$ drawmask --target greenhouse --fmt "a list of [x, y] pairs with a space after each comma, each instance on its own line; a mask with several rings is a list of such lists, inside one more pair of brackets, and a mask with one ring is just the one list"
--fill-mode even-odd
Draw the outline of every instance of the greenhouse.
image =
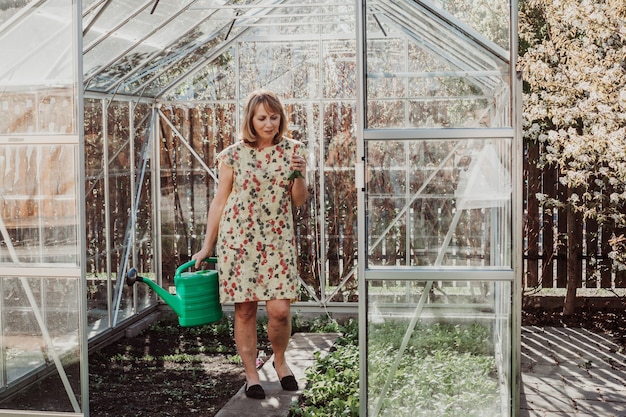
[[[0, 156], [0, 327], [0, 415], [89, 415], [88, 348], [153, 312], [163, 302], [146, 286], [125, 286], [131, 267], [171, 291], [175, 270], [203, 245], [208, 209], [218, 184], [215, 155], [238, 139], [244, 102], [251, 91], [263, 87], [279, 94], [289, 115], [289, 136], [306, 144], [309, 154], [307, 177], [309, 200], [295, 211], [301, 295], [293, 310], [359, 314], [361, 416], [409, 416], [417, 408], [438, 416], [441, 410], [457, 409], [470, 416], [513, 416], [519, 413], [519, 357], [521, 257], [521, 166], [520, 83], [514, 66], [517, 59], [517, 0], [314, 0], [10, 0], [0, 2]], [[47, 376], [62, 384], [67, 395], [55, 410], [28, 411], [4, 408], [2, 401]], [[417, 399], [419, 374], [462, 362], [475, 367], [476, 379], [451, 379], [445, 392]], [[433, 355], [433, 334], [448, 329], [479, 341], [472, 349]]]

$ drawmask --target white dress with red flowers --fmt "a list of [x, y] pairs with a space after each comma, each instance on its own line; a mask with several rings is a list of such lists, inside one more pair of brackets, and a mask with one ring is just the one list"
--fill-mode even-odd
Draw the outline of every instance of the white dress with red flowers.
[[251, 147], [240, 141], [223, 150], [217, 157], [219, 163], [225, 163], [233, 169], [234, 176], [232, 189], [221, 217], [217, 245], [218, 268], [220, 281], [220, 299], [221, 303], [286, 299], [295, 300], [298, 294], [297, 261], [289, 177], [291, 156], [295, 153], [305, 157], [307, 152], [303, 143], [284, 137], [278, 144], [260, 150]]

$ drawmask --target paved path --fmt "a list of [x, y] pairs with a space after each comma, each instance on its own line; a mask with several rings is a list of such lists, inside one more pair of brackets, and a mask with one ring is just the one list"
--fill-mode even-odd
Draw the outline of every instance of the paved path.
[[[299, 400], [302, 391], [290, 392], [282, 390], [277, 376], [272, 365], [273, 357], [259, 369], [261, 383], [266, 393], [266, 400], [249, 399], [245, 395], [243, 386], [239, 391], [216, 415], [216, 417], [244, 417], [248, 416], [261, 417], [284, 417], [288, 416], [291, 403]], [[290, 367], [302, 390], [306, 386], [305, 369], [315, 364], [314, 353], [318, 351], [328, 352], [339, 335], [335, 333], [297, 333], [292, 336], [286, 355]]]
[[558, 328], [522, 327], [522, 364], [521, 417], [626, 417], [626, 356], [619, 346], [606, 336], [578, 328]]

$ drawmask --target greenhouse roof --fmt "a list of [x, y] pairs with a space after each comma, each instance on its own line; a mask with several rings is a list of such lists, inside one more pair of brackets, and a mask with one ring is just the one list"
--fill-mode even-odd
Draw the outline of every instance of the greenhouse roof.
[[[85, 92], [160, 98], [195, 75], [209, 63], [229, 51], [235, 41], [268, 42], [298, 42], [331, 39], [355, 40], [356, 26], [356, 2], [296, 0], [174, 0], [160, 1], [83, 0], [83, 63]], [[447, 10], [445, 3], [436, 4], [425, 0], [368, 1], [369, 24], [375, 23], [370, 35], [382, 39], [399, 38], [414, 42], [444, 65], [440, 69], [448, 73], [477, 74], [477, 84], [486, 89], [495, 88], [496, 81], [490, 86], [489, 76], [499, 74], [498, 66], [508, 62], [508, 51], [500, 45], [508, 46], [508, 35], [495, 35], [490, 40], [471, 26], [478, 19], [469, 12], [460, 13]], [[39, 32], [48, 33], [48, 43], [64, 43], [69, 57], [71, 43], [62, 27], [70, 24], [72, 16], [62, 16], [59, 0], [22, 1], [18, 6], [0, 5], [0, 43], [7, 52], [0, 66], [0, 78], [3, 84], [20, 84], [21, 79], [59, 80], [59, 72], [66, 73], [71, 60], [59, 55], [53, 68], [32, 63], [27, 67], [40, 74], [15, 74], [16, 62], [24, 63], [30, 56], [23, 51], [47, 46], [28, 43], [35, 18]], [[371, 65], [368, 70], [373, 77], [385, 75]], [[506, 7], [509, 3], [497, 1], [493, 7]], [[354, 44], [346, 44], [353, 54]], [[211, 77], [225, 76], [212, 72]]]

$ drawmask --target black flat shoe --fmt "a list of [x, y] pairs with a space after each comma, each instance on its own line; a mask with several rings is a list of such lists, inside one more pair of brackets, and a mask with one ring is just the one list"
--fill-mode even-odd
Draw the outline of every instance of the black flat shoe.
[[246, 383], [245, 388], [245, 394], [248, 398], [259, 399], [265, 399], [265, 392], [261, 385], [257, 384], [248, 387]]
[[[280, 379], [280, 383], [283, 390], [290, 391], [298, 391], [299, 387], [298, 386], [297, 380], [295, 379], [294, 375], [289, 375]], [[273, 364], [275, 370], [275, 365], [273, 362]]]

